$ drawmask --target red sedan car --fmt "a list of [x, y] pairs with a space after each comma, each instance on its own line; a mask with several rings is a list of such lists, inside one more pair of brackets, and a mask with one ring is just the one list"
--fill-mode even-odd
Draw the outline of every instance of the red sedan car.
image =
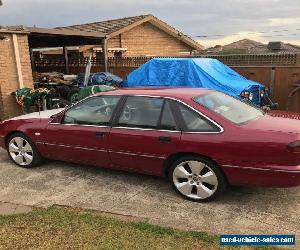
[[88, 164], [96, 166], [168, 177], [171, 181], [175, 190], [185, 198], [195, 201], [204, 201], [212, 199], [224, 191], [227, 185], [251, 185], [273, 187], [287, 187], [300, 185], [300, 122], [295, 115], [287, 113], [277, 113], [275, 117], [225, 94], [207, 89], [138, 89], [122, 89], [105, 92], [90, 97], [64, 110], [47, 111], [25, 115], [5, 121], [0, 124], [0, 145], [6, 148], [11, 159], [19, 166], [27, 168], [40, 164], [44, 158]]

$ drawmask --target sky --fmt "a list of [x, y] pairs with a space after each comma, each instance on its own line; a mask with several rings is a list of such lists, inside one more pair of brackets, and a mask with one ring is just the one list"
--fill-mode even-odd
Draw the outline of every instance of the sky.
[[214, 1], [202, 0], [88, 0], [2, 0], [3, 4], [0, 8], [0, 26], [13, 25], [19, 25], [45, 27], [54, 27], [93, 22], [117, 18], [146, 14], [152, 14], [190, 36], [206, 47], [227, 44], [242, 39], [247, 38], [266, 43], [269, 41], [282, 41], [295, 44], [300, 45], [300, 0], [216, 0]]

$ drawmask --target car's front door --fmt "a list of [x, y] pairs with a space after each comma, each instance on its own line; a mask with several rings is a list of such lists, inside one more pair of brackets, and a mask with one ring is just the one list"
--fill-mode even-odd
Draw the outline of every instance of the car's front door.
[[109, 150], [112, 163], [117, 167], [124, 169], [145, 173], [160, 175], [163, 169], [163, 163], [168, 156], [175, 153], [180, 141], [181, 133], [176, 123], [171, 106], [171, 101], [162, 98], [138, 96], [128, 96], [113, 126], [109, 138]]
[[110, 130], [110, 121], [121, 97], [119, 96], [97, 96], [89, 98], [75, 105], [65, 112], [63, 119], [61, 123], [52, 123], [50, 122], [46, 129], [47, 134], [44, 140], [46, 145], [49, 158], [68, 161], [84, 163], [99, 166], [108, 166], [111, 164], [108, 152], [108, 138]]

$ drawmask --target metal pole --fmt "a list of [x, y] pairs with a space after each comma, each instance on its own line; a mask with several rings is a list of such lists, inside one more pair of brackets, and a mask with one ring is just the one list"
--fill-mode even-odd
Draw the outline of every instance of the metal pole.
[[65, 73], [68, 74], [69, 74], [69, 65], [68, 54], [67, 47], [64, 46], [63, 49], [64, 58], [65, 64]]
[[105, 38], [103, 44], [103, 50], [104, 62], [104, 66], [105, 72], [108, 72], [108, 62], [107, 47], [107, 38]]
[[270, 75], [271, 73], [270, 80], [271, 78], [270, 82], [269, 91], [272, 98], [274, 98], [275, 82], [276, 73], [276, 69], [277, 68], [273, 67], [271, 69]]
[[47, 110], [47, 101], [45, 96], [43, 96], [42, 99], [42, 108], [43, 110]]
[[91, 69], [92, 64], [91, 61], [92, 56], [90, 54], [88, 62], [86, 66], [85, 72], [84, 83], [83, 85], [86, 86], [88, 85], [90, 75]]

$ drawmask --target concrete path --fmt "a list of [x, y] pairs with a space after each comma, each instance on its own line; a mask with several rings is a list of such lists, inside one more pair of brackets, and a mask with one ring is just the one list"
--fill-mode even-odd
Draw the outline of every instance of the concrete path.
[[10, 215], [17, 214], [28, 213], [32, 211], [32, 207], [23, 205], [16, 204], [4, 202], [0, 202], [0, 215]]
[[300, 238], [300, 222], [299, 218], [300, 208], [300, 188], [281, 189], [247, 188], [232, 188], [217, 200], [209, 203], [195, 203], [184, 200], [173, 191], [170, 184], [164, 179], [103, 169], [58, 162], [47, 162], [41, 167], [30, 169], [24, 169], [14, 166], [9, 160], [5, 151], [0, 149], [0, 202], [6, 202], [20, 205], [46, 207], [54, 204], [99, 210], [103, 212], [114, 213], [147, 219], [152, 223], [176, 227], [181, 229], [203, 231], [218, 234], [222, 233], [263, 234], [292, 234], [297, 233], [298, 243]]

